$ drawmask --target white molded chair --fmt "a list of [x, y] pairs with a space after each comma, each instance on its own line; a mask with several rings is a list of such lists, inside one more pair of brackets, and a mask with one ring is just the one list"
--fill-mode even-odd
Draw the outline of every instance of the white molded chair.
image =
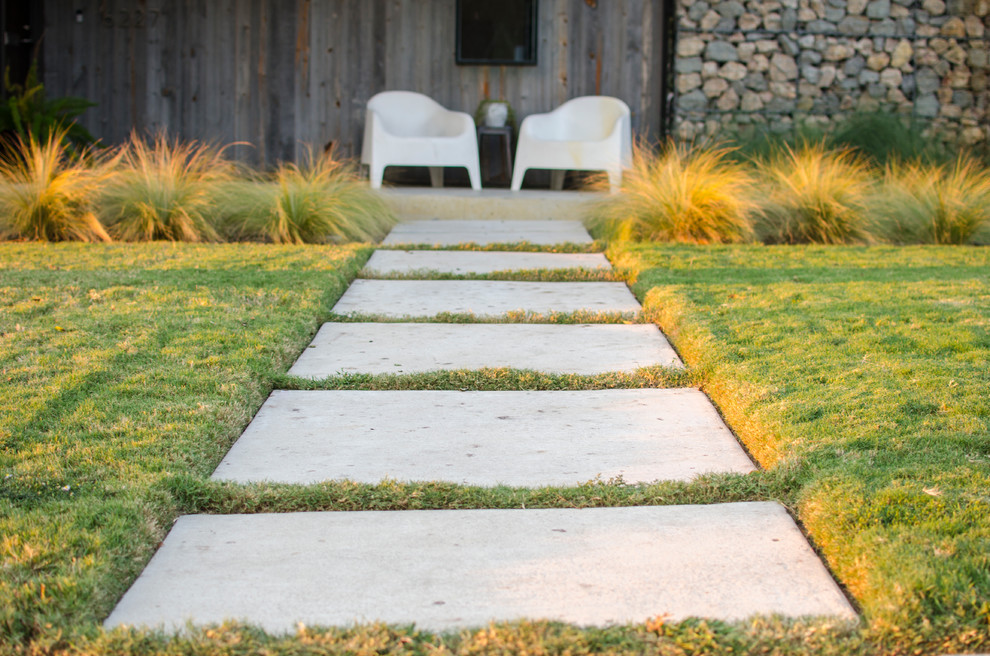
[[371, 188], [380, 189], [385, 167], [392, 165], [429, 167], [433, 186], [443, 186], [443, 166], [467, 167], [472, 189], [481, 190], [481, 182], [477, 140], [474, 120], [467, 113], [450, 111], [427, 96], [410, 91], [386, 91], [375, 95], [368, 101], [361, 162], [369, 165]]
[[631, 166], [632, 152], [630, 110], [622, 100], [605, 96], [586, 96], [570, 100], [549, 113], [531, 115], [525, 118], [520, 128], [511, 189], [519, 191], [526, 171], [531, 168], [554, 170], [551, 187], [558, 189], [562, 187], [564, 172], [568, 170], [596, 171], [603, 170], [607, 172], [613, 193], [619, 189], [622, 169]]

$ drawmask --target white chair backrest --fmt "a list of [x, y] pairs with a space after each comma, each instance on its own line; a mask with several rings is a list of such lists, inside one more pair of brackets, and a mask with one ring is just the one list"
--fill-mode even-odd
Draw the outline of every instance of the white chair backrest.
[[427, 137], [450, 136], [457, 132], [451, 124], [447, 110], [428, 96], [411, 91], [386, 91], [375, 95], [367, 102], [367, 108], [375, 113], [381, 120], [387, 132], [399, 137]]
[[616, 98], [604, 96], [588, 96], [571, 99], [553, 111], [555, 132], [552, 138], [563, 140], [601, 140], [611, 134], [618, 120], [629, 115], [629, 108], [624, 102]]

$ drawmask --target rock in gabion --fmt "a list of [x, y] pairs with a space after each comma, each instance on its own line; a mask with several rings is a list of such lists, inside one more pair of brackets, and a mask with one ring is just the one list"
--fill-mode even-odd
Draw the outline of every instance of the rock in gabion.
[[758, 125], [787, 130], [797, 121], [825, 126], [853, 111], [882, 110], [924, 120], [931, 128], [966, 145], [990, 145], [990, 0], [849, 0], [845, 2], [826, 0], [678, 0], [678, 33], [674, 68], [677, 94], [674, 116], [674, 133], [682, 138], [696, 139], [732, 127]]

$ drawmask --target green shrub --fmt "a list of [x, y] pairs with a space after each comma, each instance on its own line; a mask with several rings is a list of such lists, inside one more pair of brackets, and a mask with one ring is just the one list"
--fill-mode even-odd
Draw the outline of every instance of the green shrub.
[[120, 149], [114, 161], [115, 174], [106, 187], [100, 202], [100, 214], [114, 238], [128, 241], [163, 240], [195, 242], [200, 241], [216, 241], [219, 237], [212, 223], [219, 210], [216, 197], [217, 183], [233, 179], [237, 167], [223, 156], [223, 149], [195, 141], [184, 143], [168, 139], [162, 132], [149, 143], [135, 135]]
[[856, 155], [872, 164], [883, 166], [889, 162], [920, 160], [928, 162], [945, 162], [951, 160], [951, 155], [936, 134], [927, 134], [920, 123], [910, 118], [887, 112], [872, 112], [858, 112], [838, 120], [828, 128], [806, 121], [796, 121], [792, 128], [782, 131], [754, 128], [739, 130], [728, 136], [727, 141], [734, 149], [734, 157], [743, 160], [755, 160], [766, 159], [785, 149], [799, 150], [821, 142], [829, 149], [853, 151]]
[[931, 162], [944, 161], [948, 156], [942, 143], [937, 138], [926, 136], [921, 126], [915, 120], [885, 112], [861, 112], [852, 115], [836, 125], [828, 134], [827, 143], [833, 149], [850, 149], [879, 166], [889, 163], [921, 160]]
[[851, 243], [869, 240], [870, 232], [866, 226], [867, 204], [871, 188], [871, 169], [850, 151], [830, 151], [821, 143], [796, 149], [783, 148], [767, 159], [757, 162], [765, 187], [762, 194], [759, 231], [763, 240], [772, 243], [809, 243], [830, 244]]
[[225, 220], [225, 232], [233, 239], [258, 239], [275, 243], [288, 244], [364, 241], [378, 241], [386, 235], [396, 220], [381, 198], [360, 181], [352, 165], [334, 158], [333, 153], [317, 156], [310, 151], [303, 166], [283, 162], [269, 180], [243, 181], [228, 185], [225, 196], [228, 214]]
[[610, 197], [601, 204], [590, 223], [596, 233], [610, 238], [672, 242], [707, 243], [723, 243], [744, 241], [753, 233], [749, 215], [754, 205], [750, 199], [752, 178], [743, 165], [729, 160], [729, 150], [715, 147], [690, 149], [669, 143], [657, 152], [638, 143], [634, 149], [632, 166], [623, 172], [621, 193]]
[[973, 158], [960, 155], [952, 164], [944, 165], [923, 164], [918, 162], [897, 164], [888, 167], [876, 207], [881, 223], [889, 239], [897, 243], [962, 244], [969, 242], [985, 227], [990, 225], [990, 171]]
[[[24, 84], [11, 83], [9, 68], [4, 73], [4, 88], [7, 98], [0, 105], [0, 133], [27, 141], [32, 137], [41, 143], [46, 143], [53, 134], [64, 140], [68, 151], [73, 154], [79, 154], [84, 149], [95, 142], [95, 138], [82, 126], [74, 120], [95, 103], [79, 97], [47, 98], [43, 86], [37, 77], [37, 61], [33, 61]], [[9, 142], [3, 145], [9, 151], [17, 152], [17, 141]]]
[[0, 235], [6, 238], [52, 241], [76, 240], [81, 241], [109, 241], [110, 237], [93, 212], [93, 200], [106, 180], [106, 166], [98, 158], [92, 157], [87, 161], [72, 157], [63, 131], [55, 130], [40, 142], [32, 133], [25, 139], [18, 138], [10, 143], [10, 149], [0, 160]]
[[788, 129], [784, 130], [761, 127], [751, 127], [740, 129], [731, 129], [723, 142], [731, 149], [729, 156], [735, 160], [747, 163], [767, 159], [786, 148], [797, 149], [825, 141], [827, 137], [826, 131], [820, 125], [799, 121]]

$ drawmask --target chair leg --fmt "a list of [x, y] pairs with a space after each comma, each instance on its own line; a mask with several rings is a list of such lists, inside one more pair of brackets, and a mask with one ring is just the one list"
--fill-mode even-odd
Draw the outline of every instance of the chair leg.
[[517, 162], [513, 169], [512, 180], [510, 187], [511, 191], [519, 191], [524, 178], [525, 173], [527, 169], [518, 165], [518, 159]]
[[385, 166], [379, 165], [373, 163], [369, 165], [369, 178], [371, 189], [381, 189]]
[[551, 181], [550, 186], [552, 190], [561, 191], [563, 187], [566, 171], [564, 170], [551, 170]]
[[477, 162], [466, 166], [468, 173], [472, 189], [476, 191], [481, 190], [482, 186], [480, 170], [480, 166]]
[[435, 166], [430, 166], [429, 170], [432, 187], [439, 188], [443, 187], [444, 177], [444, 171], [443, 167]]
[[610, 185], [610, 192], [614, 194], [619, 192], [621, 188], [621, 169], [608, 170], [607, 173]]

